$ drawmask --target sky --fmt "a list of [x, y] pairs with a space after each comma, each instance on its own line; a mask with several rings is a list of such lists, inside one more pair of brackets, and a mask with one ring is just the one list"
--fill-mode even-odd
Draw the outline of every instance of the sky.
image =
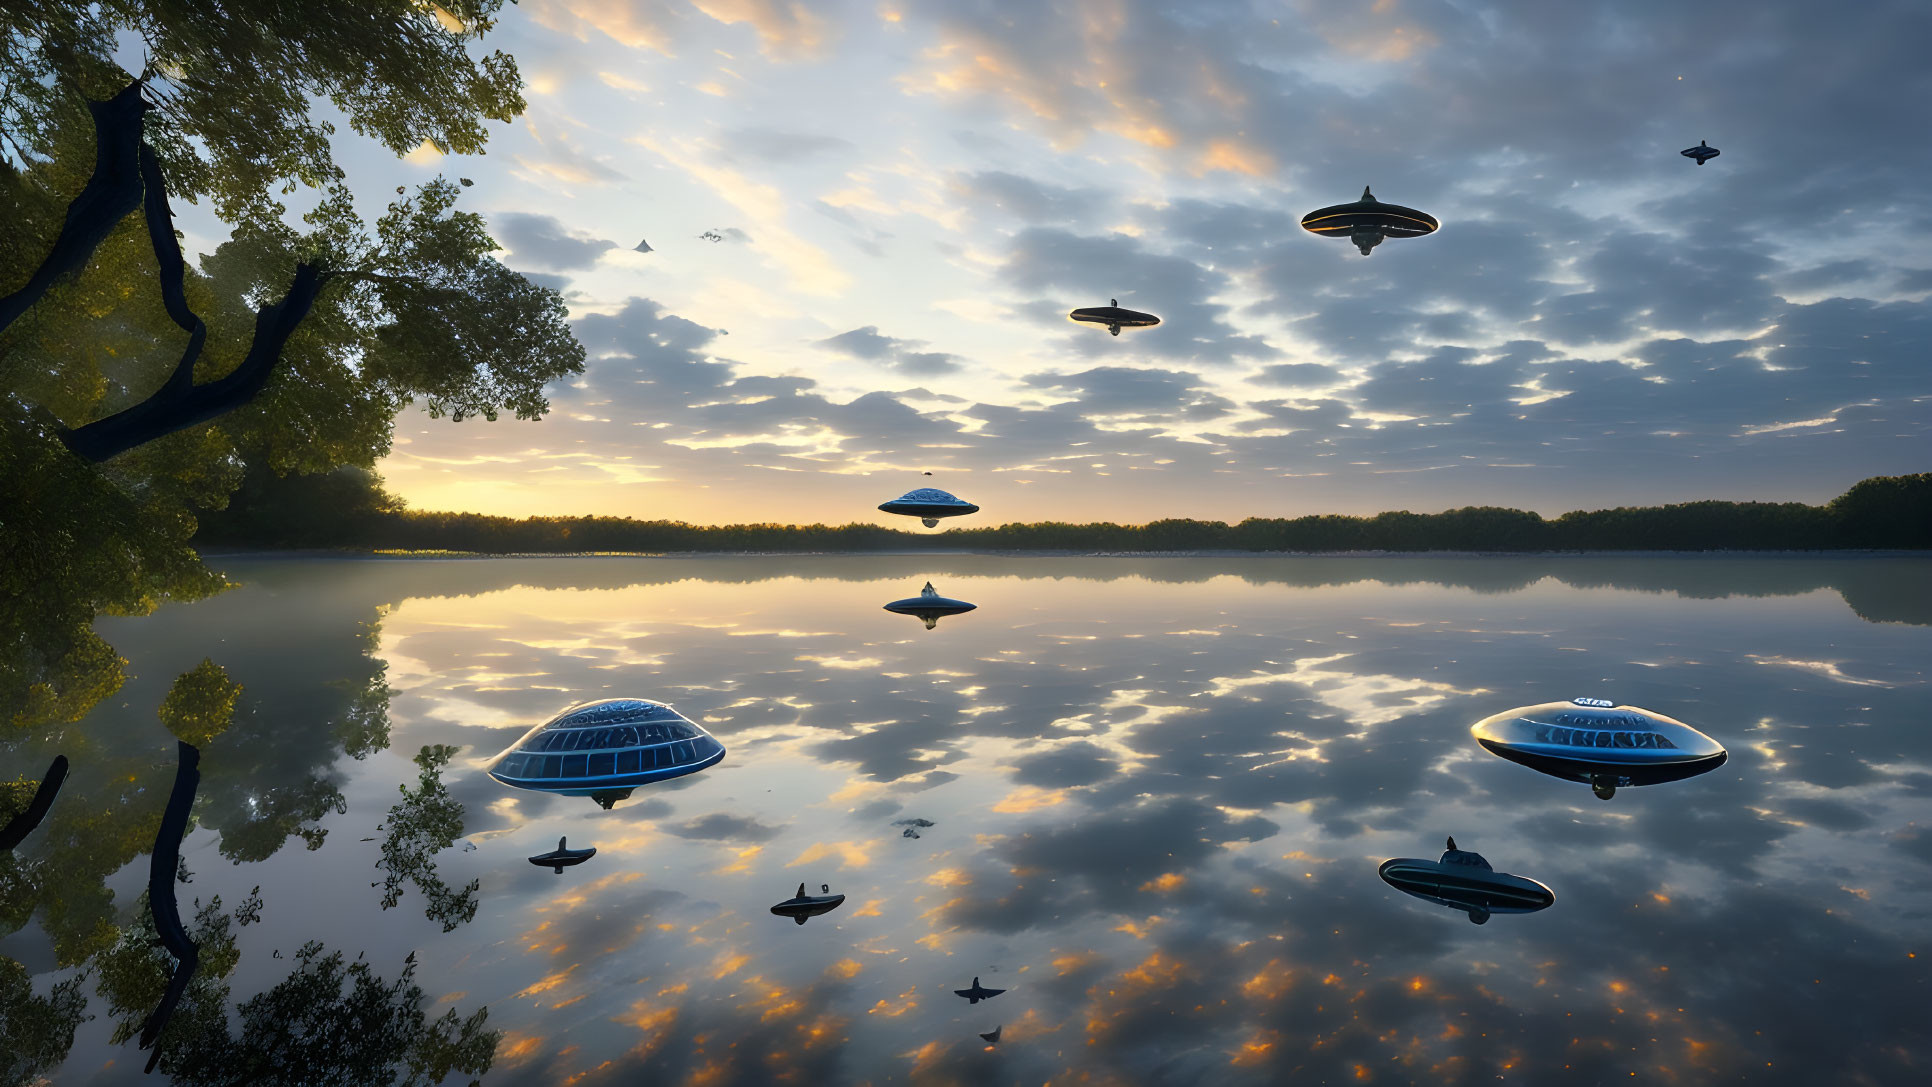
[[[453, 423], [406, 411], [381, 474], [415, 508], [729, 522], [911, 522], [874, 507], [916, 486], [939, 485], [984, 508], [971, 522], [1288, 516], [1501, 504], [1545, 512], [1702, 499], [1826, 501], [1863, 477], [1927, 470], [1932, 436], [1932, 199], [1922, 103], [1932, 99], [1932, 10], [1917, 0], [1861, 3], [1858, 14], [1816, 3], [1155, 2], [1148, 0], [802, 3], [747, 0], [523, 0], [481, 44], [516, 56], [530, 107], [474, 157], [389, 153], [344, 139], [337, 156], [370, 200], [440, 173], [474, 180], [463, 205], [486, 215], [507, 265], [563, 292], [589, 360], [584, 375], [552, 386], [544, 420]], [[1435, 236], [1387, 242], [1370, 256], [1298, 228], [1306, 211], [1356, 198], [1364, 187], [1442, 220]], [[1064, 315], [1113, 298], [1163, 321], [1113, 338]], [[1702, 168], [1676, 153], [1703, 138], [1723, 153]]]

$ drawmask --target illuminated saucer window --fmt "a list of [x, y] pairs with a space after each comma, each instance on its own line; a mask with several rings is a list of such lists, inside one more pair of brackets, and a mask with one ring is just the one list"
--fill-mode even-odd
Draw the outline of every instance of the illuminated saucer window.
[[574, 709], [526, 734], [518, 743], [498, 757], [488, 770], [499, 780], [545, 788], [592, 779], [613, 785], [636, 784], [677, 776], [707, 767], [724, 756], [724, 748], [713, 737], [666, 705], [642, 700], [620, 699]]
[[934, 488], [921, 488], [908, 492], [896, 501], [904, 503], [921, 503], [963, 505], [967, 504], [950, 493]]
[[1606, 719], [1595, 719], [1581, 714], [1560, 714], [1556, 723], [1536, 722], [1535, 742], [1580, 747], [1669, 750], [1678, 750], [1677, 746], [1661, 734], [1651, 730], [1641, 719], [1630, 715], [1613, 715]]

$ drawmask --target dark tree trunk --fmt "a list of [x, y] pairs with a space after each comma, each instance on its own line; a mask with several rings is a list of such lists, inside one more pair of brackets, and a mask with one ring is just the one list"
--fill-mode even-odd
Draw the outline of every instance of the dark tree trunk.
[[[178, 961], [162, 1000], [141, 1026], [140, 1047], [154, 1047], [198, 966], [198, 947], [189, 936], [181, 920], [175, 890], [181, 843], [199, 784], [198, 749], [186, 743], [177, 741], [179, 765], [151, 857], [149, 887], [150, 910], [160, 942]], [[151, 1073], [160, 1055], [157, 1046], [146, 1065]]]
[[0, 853], [10, 852], [41, 823], [51, 808], [68, 772], [69, 763], [64, 755], [57, 755], [38, 788], [28, 808], [15, 816], [0, 830]]
[[142, 84], [137, 80], [107, 102], [88, 102], [98, 138], [96, 158], [90, 179], [69, 206], [60, 234], [47, 257], [23, 287], [0, 299], [0, 332], [5, 330], [43, 296], [55, 282], [80, 274], [106, 236], [142, 202], [142, 183], [139, 163], [144, 113], [150, 106], [141, 98]]
[[[193, 356], [185, 357], [165, 386], [147, 399], [116, 414], [67, 432], [62, 439], [76, 454], [97, 463], [152, 440], [210, 421], [250, 402], [266, 386], [290, 337], [310, 310], [329, 276], [313, 264], [299, 263], [288, 293], [279, 301], [263, 306], [258, 312], [253, 342], [243, 362], [229, 375], [203, 385], [192, 385]], [[191, 340], [191, 349], [198, 353], [197, 340]]]

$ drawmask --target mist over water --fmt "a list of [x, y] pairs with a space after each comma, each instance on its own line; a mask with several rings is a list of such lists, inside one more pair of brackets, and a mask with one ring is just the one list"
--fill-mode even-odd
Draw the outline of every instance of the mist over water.
[[[394, 969], [413, 951], [432, 1014], [486, 1005], [504, 1037], [486, 1083], [1049, 1082], [1624, 1082], [1914, 1082], [1926, 1049], [1927, 923], [1932, 914], [1932, 562], [1912, 557], [1106, 558], [941, 555], [447, 560], [212, 559], [241, 589], [99, 627], [134, 677], [72, 732], [113, 761], [70, 747], [73, 797], [99, 794], [104, 773], [147, 752], [164, 793], [174, 748], [153, 712], [172, 677], [211, 655], [245, 688], [236, 726], [205, 748], [198, 825], [182, 846], [195, 895], [238, 902], [260, 885], [262, 920], [238, 932], [237, 1001], [281, 979], [291, 950], [312, 939]], [[668, 701], [729, 748], [717, 767], [638, 791], [614, 807], [498, 785], [482, 763], [568, 704], [621, 695]], [[1729, 748], [1726, 765], [1691, 781], [1620, 790], [1613, 801], [1486, 754], [1468, 726], [1506, 708], [1581, 696], [1638, 705], [1687, 722]], [[429, 744], [461, 747], [441, 778], [464, 808], [464, 842], [435, 857], [446, 882], [481, 881], [476, 919], [445, 934], [413, 892], [381, 911], [378, 826]], [[1484, 924], [1397, 893], [1375, 874], [1387, 857], [1435, 857], [1446, 837], [1554, 890], [1553, 907]], [[96, 997], [57, 1082], [137, 1083], [142, 1054], [107, 1042], [112, 1023]], [[924, 625], [880, 608], [926, 583], [979, 609]], [[33, 974], [63, 977], [38, 919], [0, 944]], [[802, 926], [768, 912], [804, 884], [847, 896], [843, 906]], [[387, 747], [354, 728], [355, 706], [386, 685]], [[145, 857], [106, 880], [124, 924], [146, 879]], [[526, 862], [564, 838], [597, 856], [559, 874]], [[6, 776], [42, 772], [53, 746], [5, 750]], [[952, 994], [975, 978], [1006, 993], [974, 1006]]]

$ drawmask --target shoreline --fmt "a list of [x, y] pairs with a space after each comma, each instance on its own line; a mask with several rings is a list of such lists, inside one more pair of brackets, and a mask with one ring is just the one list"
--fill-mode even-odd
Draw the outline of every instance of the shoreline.
[[337, 559], [370, 561], [391, 560], [588, 559], [592, 558], [627, 559], [957, 557], [1066, 558], [1129, 559], [1140, 558], [1471, 559], [1524, 558], [1696, 558], [1723, 559], [1756, 558], [1811, 559], [1932, 558], [1932, 550], [1887, 549], [1743, 550], [1583, 550], [1475, 551], [1459, 550], [1253, 551], [1224, 549], [1119, 551], [941, 548], [835, 551], [520, 552], [474, 552], [445, 550], [214, 548], [197, 551], [201, 558], [277, 558], [293, 560]]

